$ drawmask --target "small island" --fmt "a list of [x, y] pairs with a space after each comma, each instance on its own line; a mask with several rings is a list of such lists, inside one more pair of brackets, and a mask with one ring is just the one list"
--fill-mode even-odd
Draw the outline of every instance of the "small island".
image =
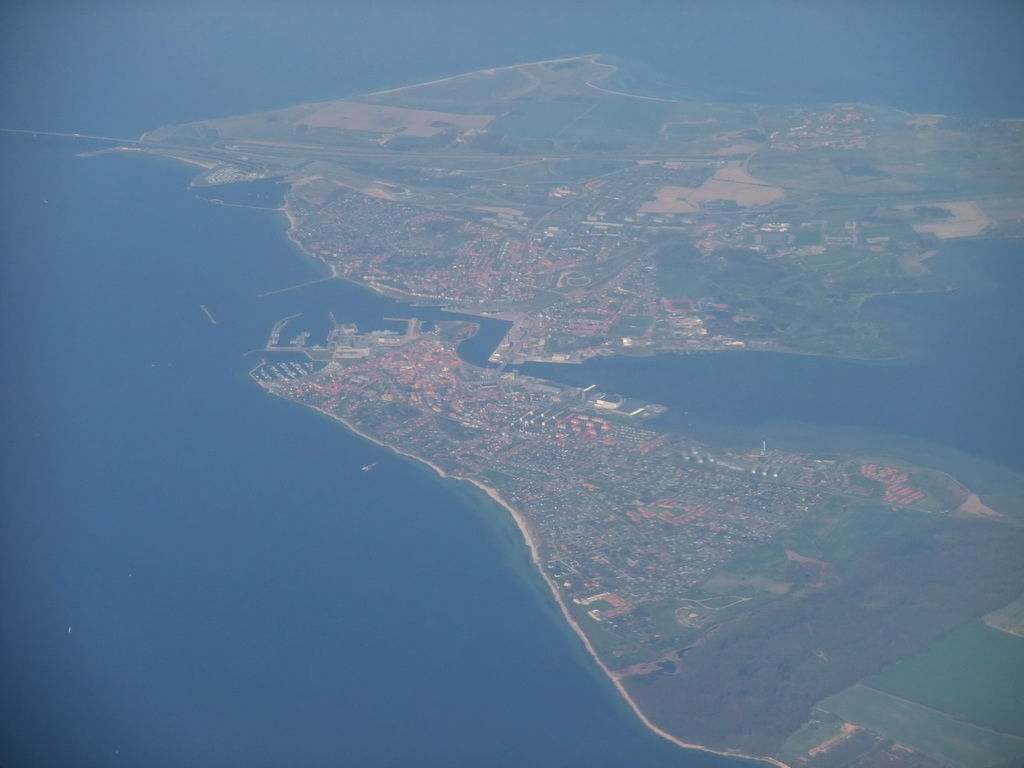
[[309, 346], [307, 331], [283, 346], [279, 321], [251, 375], [266, 391], [315, 409], [375, 442], [477, 486], [510, 513], [563, 616], [645, 725], [682, 746], [767, 760], [783, 766], [983, 767], [1024, 758], [1024, 709], [1010, 690], [994, 704], [956, 675], [937, 687], [926, 681], [989, 658], [1011, 665], [1024, 654], [1022, 509], [992, 509], [950, 475], [880, 456], [815, 455], [762, 444], [713, 447], [659, 426], [662, 405], [522, 375], [514, 366], [527, 361], [578, 363], [594, 356], [765, 350], [879, 360], [900, 355], [880, 321], [860, 311], [864, 299], [878, 294], [950, 290], [951, 280], [928, 269], [926, 260], [949, 238], [1024, 235], [1024, 120], [947, 118], [857, 104], [785, 105], [720, 104], [675, 97], [669, 84], [638, 88], [623, 67], [596, 54], [489, 70], [352, 98], [163, 128], [146, 133], [132, 148], [202, 165], [197, 187], [276, 177], [290, 184], [284, 203], [292, 240], [341, 278], [403, 300], [511, 321], [487, 368], [464, 363], [455, 347], [477, 330], [468, 322], [409, 323], [404, 333], [336, 324], [322, 344]]

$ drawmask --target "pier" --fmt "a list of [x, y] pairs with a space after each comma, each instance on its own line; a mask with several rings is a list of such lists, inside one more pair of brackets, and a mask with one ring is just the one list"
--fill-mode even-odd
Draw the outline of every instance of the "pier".
[[64, 133], [58, 132], [8, 128], [0, 128], [0, 133], [27, 135], [38, 137], [40, 136], [100, 141], [133, 146], [144, 146], [144, 142], [134, 139], [74, 133]]
[[[334, 275], [314, 280], [262, 293], [257, 295], [257, 298], [262, 298], [275, 295], [310, 286], [329, 281], [335, 279]], [[272, 209], [276, 211], [280, 209]]]
[[284, 318], [276, 322], [271, 331], [266, 347], [267, 350], [272, 350], [278, 348], [281, 332], [290, 320], [299, 317], [302, 313], [298, 313]]

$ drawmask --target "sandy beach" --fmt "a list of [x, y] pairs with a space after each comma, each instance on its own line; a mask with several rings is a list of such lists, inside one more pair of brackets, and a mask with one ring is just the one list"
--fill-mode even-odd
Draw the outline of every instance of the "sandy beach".
[[[361, 97], [365, 99], [417, 89], [480, 76], [486, 77], [510, 70], [524, 70], [528, 67], [537, 65], [552, 64], [580, 60], [587, 60], [595, 64], [599, 64], [596, 60], [601, 54], [587, 54], [578, 56], [524, 63], [480, 70], [473, 72], [459, 74], [430, 81], [378, 91], [365, 94]], [[524, 91], [520, 91], [510, 95], [506, 94], [506, 98], [512, 98], [523, 95], [533, 88], [534, 82]], [[617, 68], [610, 65], [600, 64], [602, 66], [610, 67], [613, 71]], [[522, 72], [529, 77], [528, 71]]]
[[960, 505], [959, 509], [970, 514], [978, 515], [986, 517], [1003, 517], [1004, 515], [989, 507], [982, 502], [978, 495], [972, 492], [964, 503]]
[[786, 764], [773, 758], [748, 755], [737, 752], [717, 750], [697, 744], [685, 742], [654, 725], [644, 714], [626, 690], [619, 677], [602, 661], [584, 632], [571, 613], [556, 585], [543, 569], [536, 538], [527, 520], [493, 488], [475, 479], [450, 474], [427, 459], [402, 450], [362, 431], [338, 415], [321, 408], [306, 406], [341, 424], [353, 433], [381, 447], [429, 466], [442, 478], [468, 482], [480, 489], [490, 498], [508, 512], [516, 524], [529, 550], [532, 563], [550, 590], [565, 619], [582, 642], [588, 653], [604, 673], [643, 724], [653, 732], [683, 748], [725, 756], [741, 758], [769, 763], [780, 768], [791, 768]]
[[[582, 642], [588, 653], [604, 673], [643, 724], [653, 732], [683, 748], [727, 756], [767, 762], [780, 768], [790, 768], [786, 764], [773, 758], [747, 755], [736, 752], [722, 751], [683, 741], [659, 728], [650, 721], [627, 692], [619, 677], [602, 661], [583, 630], [572, 615], [556, 585], [543, 569], [536, 538], [526, 519], [493, 488], [472, 478], [450, 475], [437, 465], [422, 457], [409, 453], [369, 435], [335, 414], [321, 408], [313, 408], [323, 415], [341, 424], [355, 434], [395, 453], [413, 459], [429, 466], [443, 478], [466, 481], [477, 487], [508, 512], [516, 524], [529, 550], [531, 560], [536, 570], [550, 590], [565, 619]], [[289, 219], [288, 237], [306, 253], [314, 258], [321, 258], [304, 250], [293, 234], [299, 222], [286, 203], [281, 209]], [[339, 276], [334, 266], [323, 259], [319, 259], [330, 266], [335, 277]]]

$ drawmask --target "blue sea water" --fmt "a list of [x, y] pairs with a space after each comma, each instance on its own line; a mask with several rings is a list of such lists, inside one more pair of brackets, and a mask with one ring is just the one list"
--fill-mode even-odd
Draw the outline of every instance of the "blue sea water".
[[[862, 310], [885, 318], [905, 353], [900, 360], [865, 362], [785, 354], [736, 352], [641, 358], [599, 358], [577, 367], [533, 363], [522, 367], [525, 372], [582, 386], [593, 383], [673, 406], [662, 421], [717, 444], [752, 448], [765, 438], [781, 447], [829, 452], [870, 454], [881, 452], [945, 470], [1016, 512], [1024, 510], [1024, 412], [1020, 385], [1024, 375], [1024, 307], [1019, 300], [1019, 287], [1024, 281], [1024, 243], [1018, 240], [980, 240], [945, 244], [940, 255], [927, 262], [930, 268], [956, 277], [958, 290], [946, 293], [874, 297]], [[1006, 469], [999, 485], [990, 485], [1000, 469]]]
[[[257, 294], [315, 277], [318, 272], [284, 241], [281, 216], [206, 204], [186, 190], [189, 170], [121, 155], [76, 159], [67, 144], [19, 138], [4, 150], [17, 185], [5, 184], [3, 197], [13, 255], [4, 271], [6, 344], [5, 433], [3, 744], [4, 765], [524, 765], [623, 765], [635, 754], [651, 765], [684, 765], [678, 750], [644, 733], [580, 653], [530, 574], [522, 547], [505, 520], [472, 496], [460, 495], [419, 470], [291, 404], [267, 396], [247, 378], [247, 350], [260, 345], [274, 319], [317, 305], [316, 297], [296, 291], [260, 300]], [[326, 304], [362, 320], [391, 307], [358, 289], [342, 287]], [[202, 303], [216, 316], [215, 326], [198, 309]]]
[[[408, 311], [358, 288], [334, 282], [260, 298], [260, 294], [323, 276], [284, 236], [286, 221], [277, 213], [210, 205], [188, 191], [189, 167], [125, 154], [79, 158], [84, 142], [6, 136], [0, 139], [2, 240], [3, 448], [0, 555], [0, 765], [17, 766], [722, 766], [732, 761], [680, 750], [643, 729], [563, 627], [508, 521], [474, 494], [351, 436], [325, 419], [263, 394], [245, 375], [274, 320], [296, 312], [315, 325], [329, 312], [368, 327]], [[706, 95], [783, 100], [862, 99], [917, 110], [975, 114], [1024, 113], [1021, 94], [1004, 86], [1020, 69], [1002, 6], [981, 7], [965, 20], [952, 4], [861, 5], [833, 12], [794, 2], [780, 20], [756, 3], [715, 10], [699, 5], [651, 3], [625, 13], [613, 3], [486, 10], [479, 4], [389, 4], [386, 9], [294, 9], [224, 3], [207, 8], [99, 3], [7, 6], [0, 73], [4, 126], [131, 136], [158, 125], [340, 96], [488, 66], [601, 50], [641, 60]], [[942, 268], [964, 271], [965, 293], [891, 300], [913, 352], [906, 362], [871, 366], [780, 356], [713, 356], [597, 363], [551, 375], [580, 376], [671, 404], [673, 418], [715, 438], [824, 440], [823, 434], [952, 462], [966, 454], [1019, 469], [1019, 312], [1007, 286], [1020, 283], [1019, 245], [967, 243], [952, 249]]]

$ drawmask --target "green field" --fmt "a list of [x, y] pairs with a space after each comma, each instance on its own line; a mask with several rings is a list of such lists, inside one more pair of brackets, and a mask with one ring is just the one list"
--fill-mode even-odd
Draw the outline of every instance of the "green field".
[[499, 488], [510, 483], [512, 479], [510, 476], [495, 470], [485, 469], [479, 473], [479, 478], [494, 487]]
[[701, 254], [689, 243], [675, 243], [660, 249], [656, 255], [657, 272], [656, 281], [659, 294], [665, 298], [694, 298], [709, 295], [710, 291], [703, 274], [705, 270], [700, 264]]
[[659, 294], [665, 298], [710, 297], [754, 318], [754, 322], [738, 325], [725, 320], [707, 328], [710, 333], [721, 333], [740, 338], [764, 338], [766, 325], [771, 339], [785, 348], [847, 355], [866, 359], [892, 357], [897, 351], [893, 343], [880, 335], [884, 329], [880, 321], [856, 312], [858, 295], [921, 290], [926, 279], [903, 276], [893, 256], [854, 248], [834, 249], [830, 262], [821, 259], [809, 264], [786, 259], [767, 259], [755, 251], [742, 248], [721, 249], [707, 255], [684, 243], [660, 245], [654, 254], [657, 268], [656, 278]]
[[773, 151], [763, 151], [752, 158], [748, 168], [751, 174], [768, 183], [794, 190], [833, 189], [843, 183], [844, 179], [841, 173], [825, 158], [810, 151], [792, 154]]
[[496, 133], [507, 136], [526, 138], [552, 138], [564, 127], [592, 107], [592, 104], [576, 102], [523, 102], [514, 103], [507, 113], [494, 122], [489, 129]]
[[659, 269], [657, 275], [657, 284], [660, 295], [664, 298], [696, 298], [709, 295], [712, 291], [701, 277], [686, 269]]
[[[654, 622], [665, 639], [670, 642], [682, 642], [695, 637], [701, 627], [705, 627], [711, 623], [726, 619], [751, 606], [756, 597], [729, 595], [720, 597], [683, 598], [642, 606], [640, 611]], [[696, 620], [685, 626], [678, 617], [681, 610], [683, 614], [698, 613]]]
[[641, 151], [647, 150], [657, 138], [659, 129], [670, 105], [666, 102], [624, 97], [609, 97], [564, 129], [559, 136], [560, 141], [578, 144], [578, 148], [585, 150], [607, 150], [611, 149]]
[[827, 740], [839, 735], [844, 722], [838, 718], [827, 718], [831, 721], [816, 720], [805, 725], [787, 740], [780, 751], [780, 755], [785, 762], [790, 763], [802, 758], [806, 759], [810, 750], [820, 745]]
[[950, 714], [967, 721], [985, 724], [1001, 731], [1024, 737], [1024, 639], [987, 626], [979, 622], [972, 622], [959, 628], [921, 653], [865, 681], [873, 687]]
[[532, 160], [508, 165], [500, 168], [466, 172], [466, 176], [471, 175], [476, 178], [504, 183], [525, 185], [534, 184], [548, 184], [554, 186], [562, 181], [562, 177], [554, 173], [551, 163], [543, 160]]
[[724, 570], [733, 573], [762, 575], [771, 579], [784, 579], [791, 564], [784, 551], [790, 550], [804, 556], [822, 560], [842, 569], [869, 545], [880, 537], [927, 519], [924, 514], [905, 509], [893, 510], [887, 506], [840, 497], [831, 497], [793, 526], [767, 543], [738, 555], [727, 563]]
[[836, 715], [847, 721], [871, 730], [954, 768], [988, 768], [998, 763], [1024, 759], [1024, 739], [1003, 735], [956, 720], [942, 713], [861, 685], [856, 685], [818, 703], [817, 708]]
[[634, 337], [643, 335], [651, 326], [653, 318], [649, 316], [626, 316], [618, 320], [611, 328], [609, 332], [611, 336], [618, 337]]
[[580, 158], [564, 160], [557, 163], [553, 170], [557, 175], [567, 180], [574, 180], [587, 179], [611, 173], [634, 165], [633, 161], [626, 161], [591, 159]]
[[589, 616], [586, 611], [595, 608], [608, 606], [602, 603], [596, 603], [586, 607], [570, 603], [569, 608], [579, 626], [584, 632], [594, 648], [612, 668], [623, 668], [638, 663], [651, 661], [662, 655], [663, 651], [641, 646], [611, 631], [607, 623], [598, 621]]
[[592, 125], [614, 129], [633, 130], [651, 134], [652, 139], [672, 105], [663, 101], [638, 98], [613, 96], [606, 99], [592, 109], [587, 115], [587, 119]]

